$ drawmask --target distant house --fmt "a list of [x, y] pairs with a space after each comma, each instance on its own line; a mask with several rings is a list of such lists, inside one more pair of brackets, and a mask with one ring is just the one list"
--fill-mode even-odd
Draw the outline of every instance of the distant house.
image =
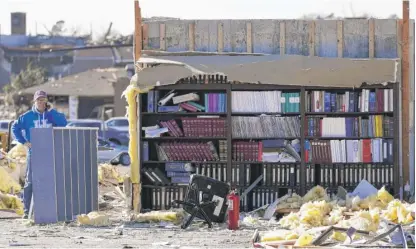
[[49, 97], [49, 101], [54, 105], [54, 108], [65, 113], [67, 117], [72, 119], [81, 118], [102, 118], [107, 119], [101, 110], [111, 110], [113, 116], [123, 116], [125, 113], [125, 102], [121, 108], [115, 108], [114, 104], [120, 102], [121, 96], [120, 90], [115, 95], [115, 89], [120, 89], [125, 89], [129, 83], [129, 79], [127, 76], [127, 71], [123, 68], [106, 68], [104, 69], [95, 69], [64, 77], [57, 80], [53, 80], [41, 85], [32, 87], [21, 91], [20, 95], [25, 96], [30, 99], [37, 90], [43, 90], [47, 92]]

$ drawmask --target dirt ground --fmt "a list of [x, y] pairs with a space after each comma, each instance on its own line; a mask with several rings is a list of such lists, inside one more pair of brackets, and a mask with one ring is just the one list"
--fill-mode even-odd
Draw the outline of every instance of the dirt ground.
[[[100, 186], [100, 212], [109, 215], [111, 222], [111, 226], [102, 228], [80, 227], [76, 223], [47, 225], [42, 226], [30, 224], [22, 219], [0, 219], [0, 248], [9, 247], [38, 248], [173, 248], [177, 249], [194, 248], [252, 248], [250, 241], [255, 229], [243, 228], [237, 231], [230, 231], [226, 229], [225, 224], [219, 225], [214, 224], [214, 228], [210, 229], [196, 222], [188, 230], [183, 230], [177, 227], [163, 227], [154, 225], [133, 223], [129, 222], [129, 215], [126, 210], [126, 206], [125, 202], [115, 190], [112, 186], [105, 187]], [[122, 174], [128, 173], [128, 168], [118, 168], [118, 171]]]
[[25, 225], [22, 220], [0, 220], [0, 248], [12, 246], [35, 248], [143, 248], [179, 248], [183, 249], [188, 248], [251, 248], [250, 240], [254, 230], [242, 230], [234, 232], [225, 229], [213, 228], [210, 232], [205, 228], [198, 230], [193, 229], [189, 231], [178, 229], [164, 228], [160, 229], [156, 228], [140, 228], [128, 225], [122, 226], [116, 226], [101, 228], [85, 228], [70, 224], [68, 225], [55, 225], [43, 226]]

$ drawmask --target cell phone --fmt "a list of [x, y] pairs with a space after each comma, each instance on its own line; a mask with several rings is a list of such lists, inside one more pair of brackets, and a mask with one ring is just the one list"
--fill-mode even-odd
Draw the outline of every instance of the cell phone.
[[51, 106], [50, 105], [47, 101], [47, 103], [45, 105], [46, 110], [49, 110]]

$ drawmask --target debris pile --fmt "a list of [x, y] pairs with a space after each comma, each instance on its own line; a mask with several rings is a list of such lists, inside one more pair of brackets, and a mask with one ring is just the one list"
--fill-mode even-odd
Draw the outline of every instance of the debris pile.
[[110, 164], [100, 164], [98, 167], [98, 173], [99, 183], [102, 184], [111, 183], [109, 184], [118, 185], [119, 183], [123, 183], [124, 179], [124, 176], [121, 176], [120, 172], [118, 171], [116, 167]]
[[393, 226], [398, 224], [404, 227], [413, 226], [413, 237], [414, 235], [414, 212], [415, 206], [401, 201], [394, 198], [384, 187], [377, 191], [362, 198], [348, 194], [343, 198], [336, 196], [329, 197], [324, 189], [320, 186], [316, 186], [308, 192], [305, 196], [301, 197], [295, 194], [289, 194], [279, 199], [279, 203], [276, 208], [277, 214], [286, 208], [292, 211], [278, 221], [279, 230], [271, 231], [262, 234], [258, 233], [257, 246], [264, 246], [271, 243], [275, 245], [316, 246], [324, 241], [317, 242], [317, 238], [322, 235], [325, 230], [332, 229], [329, 233], [333, 235], [328, 238], [332, 243], [345, 243], [349, 237], [350, 239], [349, 243], [361, 243], [364, 235], [369, 238], [381, 234]]
[[86, 215], [86, 214], [79, 215], [77, 216], [77, 220], [79, 225], [90, 226], [99, 227], [108, 226], [111, 224], [108, 216], [104, 214], [100, 214], [100, 213], [93, 211], [95, 212], [91, 212]]

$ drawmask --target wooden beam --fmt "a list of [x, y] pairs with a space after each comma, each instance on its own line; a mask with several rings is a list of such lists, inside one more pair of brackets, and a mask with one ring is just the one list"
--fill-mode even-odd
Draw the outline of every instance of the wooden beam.
[[[136, 62], [141, 56], [142, 48], [142, 25], [141, 12], [138, 0], [134, 1], [135, 19], [135, 37], [134, 58]], [[137, 163], [135, 167], [131, 166], [131, 173], [130, 173], [134, 180], [132, 180], [132, 187], [133, 191], [132, 200], [132, 205], [135, 213], [139, 213], [140, 211], [141, 192], [140, 183], [140, 163]], [[135, 108], [140, 111], [140, 104], [136, 100], [137, 106], [129, 102], [130, 108]], [[134, 128], [137, 132], [138, 128], [136, 126], [137, 124], [134, 125], [130, 124], [130, 128]], [[139, 162], [140, 162], [140, 154], [136, 152], [138, 157], [132, 155], [132, 158], [136, 157]], [[140, 151], [140, 139], [137, 143], [137, 151]], [[137, 114], [137, 119], [140, 123], [139, 117], [141, 116]], [[137, 74], [138, 67], [134, 67]], [[135, 175], [139, 178], [134, 177]]]
[[141, 26], [142, 22], [141, 17], [141, 12], [138, 0], [137, 0], [135, 1], [134, 2], [135, 22], [135, 36], [134, 57], [134, 61], [136, 61], [141, 57], [142, 45], [142, 31]]
[[159, 27], [160, 46], [160, 50], [164, 51], [166, 50], [166, 46], [165, 33], [166, 35], [165, 25], [164, 23], [161, 23]]
[[397, 58], [402, 58], [402, 30], [403, 20], [401, 19], [396, 21], [396, 31], [397, 43], [396, 47], [397, 51]]
[[189, 24], [188, 29], [189, 38], [188, 39], [188, 50], [191, 51], [195, 51], [195, 22], [193, 22]]
[[224, 48], [224, 27], [223, 23], [219, 22], [221, 23], [218, 23], [217, 40], [218, 38], [217, 43], [217, 45], [218, 49], [217, 47], [218, 52], [223, 52]]
[[409, 0], [403, 0], [403, 14], [402, 37], [402, 61], [401, 65], [402, 71], [402, 121], [402, 152], [403, 182], [400, 184], [406, 184], [409, 180], [409, 144], [410, 128], [409, 113], [410, 91], [410, 72], [409, 74], [410, 66], [410, 56], [409, 52], [410, 48], [409, 39], [409, 31], [410, 27], [409, 20], [409, 8], [410, 10]]
[[309, 24], [309, 56], [315, 56], [315, 33], [316, 25], [315, 21], [310, 21]]
[[368, 39], [369, 45], [369, 58], [374, 58], [375, 56], [375, 21], [374, 19], [370, 19], [368, 20], [369, 24], [369, 41]]
[[247, 22], [246, 25], [246, 41], [247, 49], [247, 53], [253, 53], [252, 35], [252, 24], [251, 22]]
[[339, 58], [342, 58], [343, 56], [343, 44], [344, 40], [343, 33], [344, 35], [343, 28], [343, 22], [342, 20], [338, 20], [337, 23], [337, 54]]
[[145, 50], [149, 48], [149, 25], [147, 24], [143, 24], [142, 27], [142, 33], [143, 45], [143, 49]]
[[286, 35], [285, 22], [283, 21], [281, 22], [280, 23], [280, 55], [285, 55], [286, 53]]

